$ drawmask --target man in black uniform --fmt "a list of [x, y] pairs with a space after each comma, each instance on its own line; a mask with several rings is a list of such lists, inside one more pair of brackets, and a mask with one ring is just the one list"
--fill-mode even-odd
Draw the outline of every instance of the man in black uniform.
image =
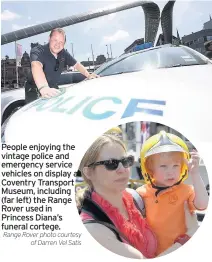
[[75, 60], [64, 48], [66, 38], [64, 30], [60, 28], [56, 28], [51, 31], [49, 39], [49, 43], [46, 45], [39, 45], [33, 48], [30, 53], [31, 67], [31, 71], [28, 77], [27, 81], [25, 85], [25, 98], [26, 104], [35, 100], [39, 97], [49, 98], [57, 95], [61, 92], [58, 89], [57, 83], [59, 79], [63, 69], [67, 66], [72, 66], [88, 78], [91, 79], [99, 76], [94, 74], [90, 74], [84, 66], [80, 63]]

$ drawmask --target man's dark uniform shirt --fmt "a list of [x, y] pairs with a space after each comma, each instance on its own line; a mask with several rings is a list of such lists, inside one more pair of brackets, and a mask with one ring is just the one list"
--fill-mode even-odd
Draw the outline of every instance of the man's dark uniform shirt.
[[[48, 83], [49, 87], [54, 88], [58, 88], [58, 83], [60, 76], [62, 72], [66, 66], [74, 66], [77, 62], [69, 53], [69, 52], [64, 49], [57, 55], [57, 60], [55, 57], [50, 51], [49, 46], [49, 44], [45, 45], [39, 45], [33, 48], [30, 53], [30, 61], [39, 61], [43, 66], [43, 70]], [[25, 95], [26, 103], [28, 103], [32, 101], [37, 99], [40, 95], [34, 80], [33, 77], [32, 73], [30, 70], [25, 87]]]

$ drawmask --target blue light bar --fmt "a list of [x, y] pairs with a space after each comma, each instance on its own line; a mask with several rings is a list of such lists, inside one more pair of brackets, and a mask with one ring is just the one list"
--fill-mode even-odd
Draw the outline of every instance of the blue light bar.
[[147, 42], [149, 43], [143, 43], [145, 44], [138, 45], [133, 48], [133, 51], [137, 51], [150, 48], [153, 47], [153, 43], [151, 42]]

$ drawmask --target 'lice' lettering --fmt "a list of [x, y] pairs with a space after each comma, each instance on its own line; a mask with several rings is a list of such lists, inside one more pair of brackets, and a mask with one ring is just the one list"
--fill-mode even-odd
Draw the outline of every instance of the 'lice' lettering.
[[[67, 97], [69, 98], [59, 97], [42, 100], [38, 100], [29, 105], [24, 111], [28, 111], [29, 109], [34, 108], [39, 112], [43, 111], [47, 111], [66, 114], [71, 115], [77, 111], [81, 108], [83, 116], [88, 119], [93, 120], [101, 120], [109, 118], [116, 114], [121, 108], [125, 106], [120, 98], [116, 97], [101, 97], [93, 100], [89, 102], [93, 97], [85, 97], [76, 103], [70, 102], [73, 98], [80, 98], [75, 96], [76, 97]], [[153, 100], [132, 98], [127, 105], [125, 110], [121, 118], [121, 119], [134, 116], [135, 113], [140, 113], [158, 116], [163, 116], [163, 111], [167, 101], [159, 100]], [[99, 109], [94, 112], [94, 108], [97, 104], [100, 105], [102, 101], [107, 101], [109, 105], [103, 106], [102, 104], [100, 111]], [[110, 110], [111, 103], [119, 106], [117, 110]]]

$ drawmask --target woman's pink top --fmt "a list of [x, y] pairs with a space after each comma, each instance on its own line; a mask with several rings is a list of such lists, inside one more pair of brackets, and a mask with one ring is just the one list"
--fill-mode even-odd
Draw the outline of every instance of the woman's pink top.
[[[156, 256], [157, 242], [156, 238], [154, 234], [149, 227], [146, 222], [142, 215], [136, 207], [133, 199], [132, 195], [125, 190], [123, 193], [123, 201], [125, 206], [129, 217], [128, 221], [119, 211], [117, 207], [112, 206], [109, 202], [104, 199], [98, 194], [96, 192], [92, 192], [92, 200], [100, 206], [103, 211], [104, 211], [114, 224], [117, 229], [125, 236], [128, 241], [128, 243], [138, 250], [147, 258], [153, 258]], [[86, 213], [81, 213], [81, 217], [83, 221], [84, 221], [90, 218]]]

